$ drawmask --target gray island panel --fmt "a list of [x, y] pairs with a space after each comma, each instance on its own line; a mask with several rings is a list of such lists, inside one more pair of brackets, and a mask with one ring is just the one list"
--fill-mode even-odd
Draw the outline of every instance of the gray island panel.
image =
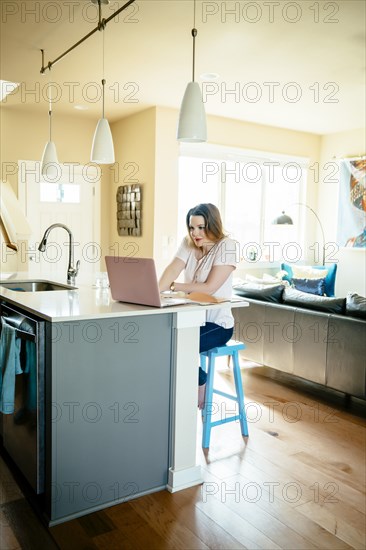
[[169, 433], [171, 342], [172, 315], [167, 313], [163, 315], [100, 319], [88, 321], [63, 322], [53, 326], [52, 347], [52, 399], [51, 420], [52, 443], [51, 462], [51, 523], [56, 523], [74, 515], [111, 505], [134, 496], [166, 487], [169, 464]]

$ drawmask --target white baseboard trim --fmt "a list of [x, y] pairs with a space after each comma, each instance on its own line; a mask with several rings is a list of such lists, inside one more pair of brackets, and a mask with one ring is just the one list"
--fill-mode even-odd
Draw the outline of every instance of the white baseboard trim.
[[172, 493], [203, 483], [202, 473], [201, 470], [201, 466], [193, 466], [195, 467], [188, 468], [181, 470], [174, 470], [170, 467], [168, 474], [168, 479], [167, 490]]

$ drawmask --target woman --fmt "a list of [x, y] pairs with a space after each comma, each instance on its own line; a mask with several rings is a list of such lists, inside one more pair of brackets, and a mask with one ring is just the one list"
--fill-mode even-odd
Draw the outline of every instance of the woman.
[[[221, 217], [218, 208], [211, 203], [197, 205], [189, 210], [186, 217], [188, 236], [184, 238], [174, 258], [164, 271], [159, 282], [160, 290], [182, 291], [188, 294], [194, 291], [201, 292], [222, 298], [231, 298], [232, 292], [232, 275], [236, 265], [236, 242], [226, 236], [223, 230]], [[207, 309], [205, 325], [200, 328], [200, 353], [215, 347], [224, 345], [233, 335], [234, 320], [229, 306], [218, 309]], [[203, 409], [205, 396], [206, 373], [199, 367], [199, 383], [198, 408]], [[178, 277], [184, 269], [184, 283], [175, 282]]]

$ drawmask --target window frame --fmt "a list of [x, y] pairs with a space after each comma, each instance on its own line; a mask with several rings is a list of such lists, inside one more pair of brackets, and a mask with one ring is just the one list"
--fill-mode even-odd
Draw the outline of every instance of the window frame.
[[[305, 214], [301, 204], [306, 202], [308, 171], [310, 158], [286, 154], [279, 154], [266, 151], [251, 150], [205, 143], [200, 144], [181, 143], [179, 147], [179, 161], [185, 157], [192, 158], [209, 159], [219, 164], [218, 200], [217, 205], [222, 215], [224, 228], [228, 226], [226, 217], [227, 197], [227, 178], [223, 178], [223, 167], [227, 162], [254, 163], [262, 166], [261, 182], [260, 180], [261, 189], [259, 235], [259, 244], [261, 251], [260, 258], [256, 259], [256, 263], [262, 265], [269, 262], [280, 262], [284, 260], [282, 250], [280, 256], [276, 258], [272, 255], [264, 254], [264, 242], [270, 242], [265, 240], [265, 231], [266, 221], [265, 217], [266, 201], [266, 188], [271, 184], [268, 180], [268, 171], [267, 167], [269, 163], [282, 167], [289, 164], [294, 164], [301, 169], [301, 177], [299, 183], [296, 201], [289, 202], [284, 198], [282, 209], [297, 222], [296, 242], [300, 244], [301, 254], [301, 260], [305, 259]], [[180, 170], [178, 170], [178, 195], [180, 195], [183, 184], [181, 180]], [[178, 235], [182, 235], [181, 219], [178, 215]], [[241, 259], [253, 261], [246, 252], [245, 258], [241, 253]], [[240, 243], [241, 252], [244, 243]]]

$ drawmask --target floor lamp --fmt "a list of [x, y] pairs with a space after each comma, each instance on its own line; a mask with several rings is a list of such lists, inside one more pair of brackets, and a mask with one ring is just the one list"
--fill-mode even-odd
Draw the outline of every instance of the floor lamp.
[[[325, 265], [325, 238], [323, 226], [321, 222], [319, 217], [313, 208], [304, 203], [299, 202], [293, 204], [305, 207], [313, 213], [319, 224], [321, 232], [322, 238], [322, 265]], [[285, 225], [283, 224], [293, 225], [293, 221], [291, 217], [286, 214], [285, 211], [282, 211], [282, 214], [273, 220], [273, 224], [278, 225]]]

